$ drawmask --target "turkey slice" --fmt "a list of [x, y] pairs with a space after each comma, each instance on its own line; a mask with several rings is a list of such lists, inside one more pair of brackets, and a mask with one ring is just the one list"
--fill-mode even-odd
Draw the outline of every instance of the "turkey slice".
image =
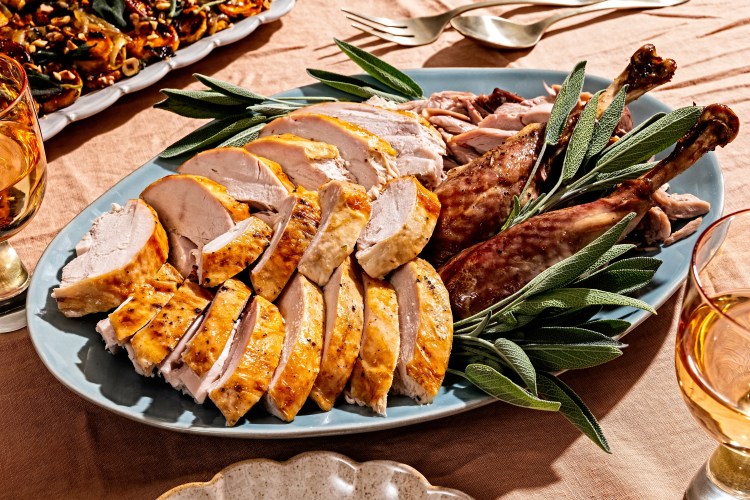
[[414, 112], [388, 109], [364, 103], [348, 102], [325, 102], [306, 107], [299, 111], [294, 111], [292, 115], [300, 113], [316, 113], [334, 117], [359, 126], [365, 129], [388, 142], [397, 153], [395, 163], [400, 175], [414, 175], [426, 186], [432, 189], [443, 180], [443, 157], [446, 153], [446, 146], [439, 132], [428, 122]]
[[252, 207], [262, 210], [278, 210], [295, 186], [291, 182], [278, 163], [255, 155], [242, 148], [234, 147], [224, 147], [204, 151], [196, 155], [181, 165], [178, 169], [179, 173], [198, 175], [208, 178], [226, 187], [228, 194], [238, 201], [247, 203]]
[[252, 216], [240, 222], [231, 230], [206, 244], [201, 251], [198, 266], [198, 275], [200, 284], [210, 287], [215, 287], [239, 273], [255, 261], [263, 252], [270, 242], [272, 231], [268, 225], [257, 217]]
[[125, 207], [113, 206], [112, 210], [95, 219], [80, 248], [82, 253], [63, 267], [60, 286], [52, 291], [52, 296], [56, 299], [59, 310], [67, 317], [77, 317], [96, 312], [105, 312], [118, 306], [147, 279], [156, 274], [166, 260], [168, 252], [167, 236], [154, 210], [141, 200], [129, 200]]
[[331, 181], [323, 186], [319, 191], [321, 211], [321, 224], [299, 263], [298, 271], [322, 287], [325, 285], [336, 268], [353, 252], [357, 239], [370, 218], [371, 206], [370, 201], [363, 187], [346, 181]]
[[275, 119], [263, 128], [260, 137], [284, 134], [292, 134], [305, 138], [332, 144], [337, 147], [341, 156], [345, 160], [347, 170], [356, 178], [357, 182], [365, 187], [371, 197], [377, 197], [380, 188], [390, 179], [398, 176], [398, 170], [395, 164], [396, 152], [387, 141], [356, 125], [336, 118], [319, 114], [303, 113], [297, 113]]
[[317, 193], [298, 188], [287, 201], [280, 211], [280, 218], [275, 222], [273, 238], [263, 256], [254, 267], [251, 273], [251, 279], [253, 287], [256, 293], [271, 301], [275, 300], [293, 274], [305, 251], [313, 238], [320, 222], [321, 215]]
[[321, 365], [310, 396], [323, 411], [330, 411], [336, 400], [343, 391], [350, 376], [359, 352], [363, 326], [363, 297], [362, 286], [354, 263], [351, 257], [347, 257], [339, 267], [324, 288], [325, 318], [325, 329]]
[[208, 395], [225, 417], [227, 426], [232, 426], [256, 404], [266, 391], [280, 359], [285, 333], [284, 321], [277, 307], [260, 296], [256, 296], [249, 305], [234, 337], [229, 355], [226, 362], [224, 371], [220, 378], [211, 388]]
[[364, 275], [364, 327], [360, 350], [350, 380], [350, 384], [345, 396], [347, 402], [369, 407], [378, 414], [386, 416], [387, 396], [391, 388], [398, 359], [400, 342], [398, 304], [395, 289], [387, 282]]
[[259, 138], [245, 145], [246, 150], [261, 157], [267, 158], [281, 165], [288, 176], [294, 183], [310, 190], [317, 190], [325, 183], [332, 180], [354, 180], [353, 176], [346, 170], [344, 161], [340, 156], [338, 148], [334, 145], [307, 139], [291, 134], [282, 134]]
[[320, 288], [298, 272], [288, 284], [278, 302], [278, 307], [285, 321], [286, 335], [279, 364], [269, 385], [268, 391], [264, 399], [266, 409], [275, 416], [285, 421], [292, 421], [307, 399], [320, 368], [325, 313], [323, 297]]
[[410, 176], [393, 180], [388, 183], [379, 198], [373, 202], [371, 218], [358, 239], [356, 257], [367, 274], [373, 277], [381, 278], [391, 271], [415, 258], [423, 249], [429, 240], [435, 227], [440, 210], [440, 203], [436, 195], [422, 186], [415, 178]]
[[440, 277], [432, 266], [422, 259], [416, 259], [401, 267], [391, 275], [390, 280], [396, 291], [398, 302], [400, 337], [400, 355], [393, 385], [394, 392], [409, 396], [421, 404], [430, 403], [437, 394], [444, 378], [447, 369], [453, 338], [453, 320], [448, 293]]

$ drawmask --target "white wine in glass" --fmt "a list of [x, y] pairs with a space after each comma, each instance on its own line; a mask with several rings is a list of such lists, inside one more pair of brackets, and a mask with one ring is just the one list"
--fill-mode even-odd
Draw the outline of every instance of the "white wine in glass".
[[750, 210], [726, 216], [710, 227], [700, 238], [694, 250], [676, 344], [676, 371], [683, 397], [693, 416], [707, 433], [719, 442], [719, 446], [693, 480], [686, 494], [687, 499], [750, 498], [750, 276], [746, 270], [750, 251], [747, 247], [747, 239], [750, 229]]
[[15, 251], [6, 240], [22, 229], [36, 213], [41, 203], [46, 183], [46, 160], [34, 104], [24, 70], [16, 61], [0, 54], [0, 332], [12, 331], [26, 325], [23, 308], [29, 275]]

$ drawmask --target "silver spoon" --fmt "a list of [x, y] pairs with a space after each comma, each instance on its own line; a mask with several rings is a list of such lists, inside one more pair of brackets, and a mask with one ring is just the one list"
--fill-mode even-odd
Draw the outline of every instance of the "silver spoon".
[[490, 16], [464, 16], [454, 18], [451, 22], [452, 27], [466, 37], [474, 40], [481, 44], [500, 49], [514, 49], [531, 47], [537, 44], [546, 30], [553, 24], [566, 18], [599, 10], [618, 9], [637, 9], [659, 8], [678, 5], [685, 3], [690, 0], [608, 0], [603, 2], [577, 9], [562, 11], [532, 24], [519, 24], [500, 17]]

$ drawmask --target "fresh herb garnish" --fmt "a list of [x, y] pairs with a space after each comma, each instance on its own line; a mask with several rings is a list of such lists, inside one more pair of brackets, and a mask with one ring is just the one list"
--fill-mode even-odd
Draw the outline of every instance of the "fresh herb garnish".
[[93, 0], [91, 3], [91, 8], [95, 13], [108, 22], [120, 29], [124, 29], [127, 27], [127, 23], [125, 19], [125, 4], [124, 0]]

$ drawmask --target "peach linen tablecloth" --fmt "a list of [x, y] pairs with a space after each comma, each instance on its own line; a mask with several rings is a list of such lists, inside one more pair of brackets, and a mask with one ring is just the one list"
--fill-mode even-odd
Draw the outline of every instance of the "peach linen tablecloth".
[[[614, 452], [608, 456], [559, 416], [496, 403], [464, 414], [389, 431], [337, 437], [268, 441], [199, 437], [160, 430], [122, 418], [88, 403], [58, 383], [40, 362], [25, 330], [0, 336], [0, 496], [19, 498], [150, 498], [184, 482], [208, 480], [223, 467], [240, 460], [257, 457], [284, 460], [304, 451], [331, 450], [361, 461], [387, 459], [407, 463], [422, 472], [433, 484], [460, 489], [478, 498], [584, 498], [661, 499], [680, 498], [687, 483], [715, 446], [697, 426], [681, 401], [673, 371], [673, 347], [681, 290], [650, 319], [626, 337], [630, 346], [622, 357], [601, 367], [567, 374], [562, 378], [582, 396], [602, 424]], [[399, 17], [435, 13], [459, 5], [459, 1], [394, 2], [302, 0], [285, 19], [262, 27], [249, 38], [213, 52], [206, 60], [171, 74], [155, 86], [122, 99], [106, 112], [70, 126], [46, 144], [49, 166], [49, 187], [39, 215], [13, 243], [31, 268], [48, 243], [71, 218], [121, 178], [198, 125], [194, 122], [150, 107], [160, 99], [158, 87], [194, 88], [193, 71], [210, 75], [268, 94], [311, 82], [303, 69], [309, 66], [345, 73], [359, 72], [331, 43], [334, 36], [356, 43], [402, 68], [435, 67], [507, 67], [569, 70], [576, 61], [587, 58], [589, 73], [613, 76], [623, 68], [630, 54], [644, 42], [655, 43], [660, 54], [676, 59], [679, 67], [675, 80], [652, 94], [672, 106], [720, 102], [732, 105], [746, 128], [729, 148], [717, 152], [726, 180], [726, 213], [750, 206], [750, 178], [744, 170], [750, 155], [750, 2], [743, 0], [694, 0], [682, 6], [650, 11], [593, 14], [557, 25], [534, 49], [508, 52], [489, 51], [449, 30], [435, 44], [414, 48], [400, 47], [363, 35], [350, 26], [338, 9], [344, 7]], [[541, 10], [519, 6], [492, 9], [524, 20], [541, 16]]]

